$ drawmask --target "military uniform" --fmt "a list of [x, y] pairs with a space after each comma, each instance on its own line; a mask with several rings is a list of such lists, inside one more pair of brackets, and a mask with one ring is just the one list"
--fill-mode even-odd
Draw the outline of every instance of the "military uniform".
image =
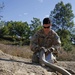
[[[40, 52], [40, 48], [43, 47], [45, 47], [47, 49], [51, 47], [55, 47], [53, 48], [58, 49], [60, 46], [61, 42], [59, 37], [56, 32], [51, 29], [50, 28], [50, 33], [49, 31], [48, 35], [45, 34], [43, 29], [42, 29], [38, 31], [37, 31], [31, 39], [30, 44], [31, 50], [34, 52], [32, 60], [33, 58], [35, 61], [35, 57], [40, 55], [38, 53]], [[38, 59], [37, 57], [36, 59]]]

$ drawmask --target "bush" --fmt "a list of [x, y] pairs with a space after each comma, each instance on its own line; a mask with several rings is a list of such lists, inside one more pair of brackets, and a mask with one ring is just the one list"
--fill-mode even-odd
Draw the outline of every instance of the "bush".
[[67, 43], [64, 44], [63, 49], [68, 52], [68, 51], [72, 51], [72, 45], [71, 44], [67, 42]]

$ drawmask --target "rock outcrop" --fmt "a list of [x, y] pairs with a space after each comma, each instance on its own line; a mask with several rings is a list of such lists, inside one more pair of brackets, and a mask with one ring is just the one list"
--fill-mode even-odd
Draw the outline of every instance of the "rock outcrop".
[[0, 75], [52, 75], [52, 73], [53, 72], [47, 71], [47, 69], [43, 67], [38, 64], [32, 64], [30, 59], [20, 58], [22, 57], [17, 57], [3, 53], [0, 49]]

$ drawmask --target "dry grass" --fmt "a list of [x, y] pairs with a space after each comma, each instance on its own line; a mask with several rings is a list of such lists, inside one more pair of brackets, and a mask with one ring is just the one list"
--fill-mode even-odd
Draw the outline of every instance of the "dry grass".
[[[1, 50], [6, 53], [9, 54], [16, 56], [27, 58], [31, 58], [33, 53], [30, 49], [30, 47], [28, 46], [22, 46], [16, 45], [18, 46], [12, 45], [11, 44], [12, 42], [4, 40], [1, 41], [0, 39], [0, 44], [1, 42], [0, 46], [0, 50]], [[73, 50], [69, 52], [67, 52], [62, 49], [61, 50], [59, 53], [59, 57], [56, 59], [61, 60], [67, 60], [71, 61], [69, 60], [75, 61], [75, 46], [74, 44]], [[6, 44], [6, 45], [5, 46], [5, 44]]]
[[0, 44], [0, 50], [1, 50], [6, 53], [9, 54], [14, 55], [12, 56], [17, 56], [27, 58], [31, 58], [33, 53], [31, 52], [33, 51], [31, 51], [29, 46], [21, 46], [17, 45], [19, 46], [12, 45], [8, 45]]
[[75, 47], [73, 47], [73, 50], [68, 52], [67, 52], [62, 49], [61, 50], [59, 53], [59, 55], [58, 60], [62, 60], [71, 61], [75, 61]]

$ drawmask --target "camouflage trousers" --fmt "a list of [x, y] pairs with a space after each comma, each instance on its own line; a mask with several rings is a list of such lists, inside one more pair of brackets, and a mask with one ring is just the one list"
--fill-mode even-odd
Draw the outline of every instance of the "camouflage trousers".
[[37, 53], [33, 53], [32, 60], [33, 63], [39, 63], [39, 52]]

